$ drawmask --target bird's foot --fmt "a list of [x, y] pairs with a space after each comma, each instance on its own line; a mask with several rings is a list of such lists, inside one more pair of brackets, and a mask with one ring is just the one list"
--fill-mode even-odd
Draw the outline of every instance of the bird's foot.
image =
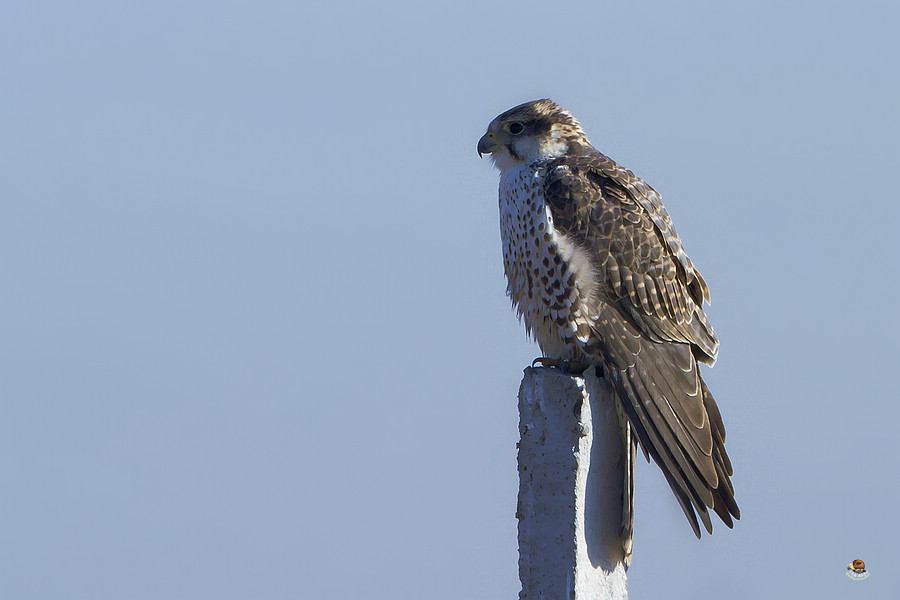
[[543, 367], [555, 368], [568, 375], [580, 375], [592, 365], [586, 362], [578, 362], [559, 359], [555, 359], [547, 357], [537, 357], [532, 363], [532, 367], [539, 365]]

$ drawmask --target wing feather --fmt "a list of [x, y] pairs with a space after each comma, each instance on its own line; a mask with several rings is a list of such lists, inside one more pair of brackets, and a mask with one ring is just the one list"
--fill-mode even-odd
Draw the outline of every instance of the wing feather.
[[730, 527], [740, 515], [729, 478], [733, 471], [724, 446], [725, 430], [717, 407], [699, 372], [697, 361], [713, 363], [719, 344], [701, 304], [710, 299], [707, 285], [686, 254], [657, 193], [638, 178], [598, 152], [589, 156], [559, 158], [547, 166], [543, 192], [556, 229], [583, 250], [598, 273], [590, 334], [581, 340], [584, 353], [602, 360], [620, 398], [624, 412], [644, 452], [659, 465], [698, 538], [701, 524], [711, 533], [710, 508]]

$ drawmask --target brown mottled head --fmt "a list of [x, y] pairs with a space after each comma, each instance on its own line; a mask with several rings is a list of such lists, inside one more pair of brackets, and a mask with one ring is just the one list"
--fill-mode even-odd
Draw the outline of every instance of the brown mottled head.
[[487, 132], [478, 142], [478, 151], [480, 155], [490, 153], [496, 165], [502, 170], [524, 164], [530, 164], [540, 160], [546, 160], [566, 155], [576, 156], [595, 152], [578, 122], [573, 115], [549, 99], [542, 99], [525, 103], [508, 110], [494, 119], [489, 126]]

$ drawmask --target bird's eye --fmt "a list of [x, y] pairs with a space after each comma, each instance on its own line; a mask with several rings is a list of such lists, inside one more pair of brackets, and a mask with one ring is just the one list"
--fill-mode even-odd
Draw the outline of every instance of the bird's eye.
[[505, 128], [508, 133], [512, 135], [519, 135], [523, 133], [526, 127], [520, 122], [512, 122], [507, 124], [506, 124]]

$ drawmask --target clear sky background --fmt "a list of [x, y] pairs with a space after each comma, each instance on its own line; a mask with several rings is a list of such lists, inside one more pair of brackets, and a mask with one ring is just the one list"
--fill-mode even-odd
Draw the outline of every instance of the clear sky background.
[[[638, 466], [634, 563], [628, 575], [633, 598], [884, 598], [900, 596], [897, 372], [900, 334], [897, 224], [900, 198], [900, 5], [896, 2], [446, 2], [116, 2], [6, 2], [0, 13], [0, 587], [4, 599], [510, 599], [517, 595], [516, 498], [517, 390], [523, 368], [537, 355], [504, 296], [497, 213], [497, 173], [474, 150], [490, 119], [517, 103], [548, 96], [574, 112], [596, 146], [660, 190], [690, 255], [711, 285], [711, 317], [722, 342], [719, 363], [705, 374], [725, 417], [742, 522], [697, 542], [655, 464]], [[871, 577], [850, 582], [844, 568], [854, 557], [867, 561]]]

